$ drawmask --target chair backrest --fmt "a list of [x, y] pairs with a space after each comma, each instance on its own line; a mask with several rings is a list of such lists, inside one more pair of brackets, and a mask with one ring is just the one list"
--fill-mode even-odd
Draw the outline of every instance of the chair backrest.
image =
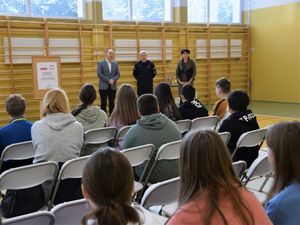
[[246, 175], [246, 179], [244, 183], [245, 187], [252, 177], [256, 177], [268, 175], [273, 172], [273, 168], [268, 159], [268, 155], [264, 155], [260, 157], [259, 157], [252, 163], [250, 167], [247, 171]]
[[52, 196], [51, 202], [50, 206], [53, 203], [60, 185], [61, 181], [70, 178], [82, 178], [82, 175], [84, 167], [87, 161], [90, 157], [90, 155], [82, 157], [81, 157], [69, 160], [64, 163], [59, 173], [58, 177]]
[[148, 173], [146, 178], [145, 183], [147, 183], [151, 175], [151, 174], [155, 167], [158, 161], [163, 160], [175, 160], [180, 158], [180, 149], [181, 141], [183, 140], [177, 140], [179, 141], [170, 142], [162, 145], [158, 150], [156, 154], [155, 159]]
[[182, 134], [189, 131], [191, 127], [192, 121], [189, 119], [183, 119], [185, 120], [181, 120], [175, 121], [175, 122], [178, 128], [181, 133]]
[[55, 218], [53, 214], [53, 213], [46, 211], [40, 211], [36, 212], [24, 215], [11, 218], [3, 220], [3, 225], [53, 225], [54, 223]]
[[233, 162], [232, 165], [234, 170], [237, 177], [238, 178], [240, 179], [243, 175], [247, 167], [247, 163], [245, 161], [241, 160], [239, 161]]
[[116, 140], [115, 139], [117, 132], [118, 132], [116, 127], [111, 126], [111, 127], [98, 128], [89, 130], [85, 132], [84, 144], [95, 145], [99, 145], [107, 143], [112, 140]]
[[55, 162], [50, 161], [48, 162], [38, 163], [36, 164], [14, 168], [3, 172], [0, 176], [0, 190], [7, 189], [23, 189], [35, 186], [43, 183], [48, 180], [52, 180], [56, 179], [57, 174], [58, 170], [58, 164]]
[[241, 135], [239, 139], [238, 140], [237, 144], [237, 148], [246, 147], [251, 147], [259, 145], [263, 142], [266, 136], [267, 130], [268, 129], [261, 128], [263, 129], [259, 129], [247, 132]]
[[172, 179], [157, 183], [152, 185], [147, 189], [142, 198], [141, 202], [141, 206], [142, 206], [147, 209], [148, 208], [155, 205], [164, 205], [173, 203], [178, 201], [179, 193], [179, 177], [177, 177]]
[[194, 130], [198, 129], [205, 130], [203, 129], [215, 130], [216, 127], [218, 122], [219, 118], [218, 116], [208, 116], [206, 117], [202, 117], [193, 119], [192, 121], [191, 128], [190, 130]]
[[220, 132], [222, 133], [218, 133], [218, 134], [221, 138], [225, 144], [226, 145], [227, 145], [231, 137], [231, 136], [230, 132]]
[[121, 151], [126, 157], [129, 161], [132, 167], [138, 166], [142, 164], [147, 161], [147, 163], [144, 168], [139, 180], [140, 181], [142, 181], [144, 178], [146, 170], [147, 170], [148, 164], [153, 153], [154, 153], [155, 147], [153, 144], [148, 144], [144, 145], [131, 148], [125, 149]]
[[92, 211], [92, 209], [89, 203], [84, 199], [79, 199], [81, 200], [77, 200], [60, 204], [59, 204], [52, 208], [51, 212], [55, 215], [55, 225], [81, 225], [81, 220], [84, 215]]
[[119, 142], [123, 140], [124, 140], [125, 137], [128, 131], [132, 126], [133, 125], [127, 125], [129, 126], [125, 126], [121, 128], [118, 132], [116, 136], [116, 141]]
[[181, 140], [177, 140], [179, 141], [176, 141], [164, 144], [158, 149], [155, 159], [155, 161], [162, 160], [170, 160], [179, 159], [180, 157], [180, 150]]
[[[3, 165], [5, 161], [12, 160], [22, 160], [22, 161], [26, 160], [26, 164], [25, 162], [14, 165], [13, 167], [16, 167], [16, 165], [21, 166], [29, 164], [32, 164], [29, 162], [33, 162], [29, 159], [33, 159], [35, 153], [32, 141], [27, 141], [25, 142], [21, 142], [9, 145], [3, 151], [1, 155], [0, 164], [0, 170], [3, 170], [2, 166], [6, 167]], [[4, 168], [6, 169], [10, 169], [11, 167], [10, 165], [8, 168]]]
[[129, 161], [132, 167], [134, 167], [140, 165], [146, 161], [150, 159], [151, 156], [154, 151], [155, 147], [153, 144], [145, 144], [147, 145], [143, 145], [131, 148], [125, 149], [121, 151], [126, 157]]
[[12, 160], [19, 160], [33, 158], [35, 153], [32, 141], [25, 141], [27, 142], [23, 142], [12, 144], [6, 147], [3, 151], [1, 155], [1, 161]]
[[238, 149], [242, 147], [248, 147], [261, 146], [266, 137], [267, 129], [258, 129], [256, 130], [250, 131], [242, 134], [239, 138], [236, 145], [236, 148], [232, 154], [231, 158], [232, 157], [233, 159]]

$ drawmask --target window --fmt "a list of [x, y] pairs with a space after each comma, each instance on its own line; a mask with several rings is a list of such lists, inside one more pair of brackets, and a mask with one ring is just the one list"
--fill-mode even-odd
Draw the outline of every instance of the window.
[[83, 9], [82, 0], [24, 0], [9, 0], [11, 1], [4, 0], [0, 0], [0, 4], [1, 6], [0, 10], [0, 14], [5, 15], [29, 16], [36, 17], [65, 17], [70, 18], [83, 17]]
[[102, 2], [103, 14], [103, 18], [107, 20], [129, 20], [130, 16], [129, 3], [127, 0], [103, 0]]
[[241, 0], [188, 0], [188, 19], [189, 23], [220, 23], [224, 24], [233, 23], [241, 23]]
[[116, 20], [139, 21], [147, 21], [156, 22], [167, 21], [171, 21], [171, 0], [150, 0], [152, 1], [146, 0], [103, 0], [103, 20]]
[[1, 4], [0, 10], [0, 14], [5, 15], [27, 15], [28, 13], [28, 1], [26, 0], [13, 0], [15, 1], [0, 0], [0, 6]]

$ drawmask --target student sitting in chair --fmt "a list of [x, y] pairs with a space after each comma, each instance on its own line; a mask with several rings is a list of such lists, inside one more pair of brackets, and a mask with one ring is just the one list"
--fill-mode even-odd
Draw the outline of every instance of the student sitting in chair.
[[191, 119], [191, 120], [199, 117], [203, 117], [208, 116], [208, 111], [202, 104], [199, 100], [195, 98], [195, 89], [192, 85], [188, 84], [187, 84], [183, 86], [181, 92], [181, 98], [183, 102], [180, 106], [179, 109], [182, 116], [182, 119]]

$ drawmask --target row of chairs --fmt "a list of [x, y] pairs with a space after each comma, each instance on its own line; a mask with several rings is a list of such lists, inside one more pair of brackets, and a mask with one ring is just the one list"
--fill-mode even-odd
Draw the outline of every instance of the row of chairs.
[[43, 225], [81, 225], [81, 220], [84, 215], [92, 211], [90, 204], [84, 199], [79, 199], [81, 200], [76, 200], [69, 202], [64, 203], [57, 205], [49, 211], [40, 211], [20, 216], [3, 220], [4, 225]]
[[[5, 171], [0, 176], [0, 190], [13, 189], [22, 189], [32, 187], [43, 183], [49, 180], [54, 181], [49, 189], [54, 190], [48, 192], [53, 194], [46, 197], [47, 203], [46, 207], [52, 207], [53, 203], [61, 203], [55, 200], [57, 196], [66, 196], [66, 194], [62, 193], [63, 189], [61, 191], [61, 183], [68, 179], [81, 179], [84, 166], [89, 157], [88, 155], [70, 160], [64, 163], [60, 170], [58, 164], [55, 162], [45, 162], [27, 166], [19, 167]], [[180, 146], [181, 140], [162, 145], [156, 155], [155, 160], [148, 174], [145, 174], [147, 170], [147, 163], [139, 181], [135, 183], [135, 190], [136, 192], [144, 188], [157, 162], [165, 159], [170, 160], [179, 159], [180, 155]], [[145, 162], [149, 162], [152, 155], [155, 151], [155, 147], [151, 144], [145, 145], [123, 150], [123, 154], [128, 158], [133, 168], [134, 167], [140, 165]], [[33, 147], [31, 142], [24, 142], [22, 143], [14, 144], [3, 152], [2, 156], [2, 160], [13, 160], [33, 157], [34, 152]], [[64, 201], [74, 200], [65, 198]], [[78, 192], [80, 192], [80, 187], [77, 186]]]
[[[99, 145], [111, 142], [117, 143], [123, 140], [124, 139], [127, 132], [130, 128], [132, 126], [123, 126], [118, 132], [117, 128], [113, 127], [108, 127], [102, 128], [92, 129], [86, 132], [85, 133], [85, 139], [84, 144], [89, 145]], [[216, 127], [219, 119], [217, 116], [209, 116], [205, 117], [202, 117], [191, 120], [187, 119], [185, 120], [181, 120], [174, 122], [177, 124], [178, 128], [182, 134], [183, 134], [191, 130], [202, 129], [206, 129], [215, 130]]]
[[[264, 202], [266, 195], [262, 190], [269, 178], [273, 171], [273, 169], [268, 160], [267, 155], [263, 155], [255, 160], [248, 170], [246, 172], [246, 164], [244, 161], [234, 162], [233, 166], [236, 173], [240, 178], [243, 185], [250, 191], [254, 193], [258, 200], [262, 203]], [[179, 178], [175, 178], [163, 182], [151, 185], [147, 190], [144, 195], [142, 200], [141, 205], [147, 209], [151, 208], [150, 207], [159, 205], [163, 206], [161, 211], [163, 215], [168, 217], [172, 215], [175, 211], [177, 207], [179, 192]], [[249, 189], [248, 184], [253, 180], [258, 179], [259, 178], [263, 178], [263, 182], [258, 186], [250, 188]]]
[[205, 117], [201, 117], [193, 119], [194, 120], [187, 119], [175, 121], [181, 133], [183, 134], [189, 131], [199, 129], [204, 129], [215, 130], [217, 126], [219, 119], [219, 117], [217, 116], [209, 116]]
[[[57, 205], [51, 209], [51, 212], [45, 211], [41, 211], [29, 214], [8, 219], [4, 219], [3, 224], [6, 225], [25, 225], [29, 224], [34, 225], [42, 224], [49, 225], [59, 225], [66, 224], [79, 225], [82, 217], [84, 215], [92, 210], [89, 204], [83, 199], [73, 201], [64, 203]], [[152, 206], [163, 205], [162, 212], [164, 215], [169, 216], [173, 214], [176, 210], [179, 192], [179, 177], [151, 185], [146, 191], [141, 201], [141, 206], [148, 209]], [[265, 154], [254, 161], [253, 163], [246, 173], [246, 178], [243, 183], [247, 188], [247, 184], [256, 177], [260, 177], [264, 176], [269, 177], [273, 170], [267, 159], [267, 155]], [[233, 166], [237, 174], [243, 174], [243, 170], [247, 167], [238, 167], [242, 162], [234, 162]], [[253, 192], [261, 192], [262, 189], [267, 179], [265, 181], [257, 190], [249, 189]], [[54, 164], [51, 161], [50, 164]]]

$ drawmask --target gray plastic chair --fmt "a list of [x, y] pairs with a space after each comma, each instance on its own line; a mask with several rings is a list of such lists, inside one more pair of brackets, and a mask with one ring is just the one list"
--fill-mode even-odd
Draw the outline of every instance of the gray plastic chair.
[[3, 225], [53, 225], [54, 223], [55, 217], [53, 214], [53, 213], [46, 211], [39, 211], [37, 212], [36, 212], [24, 215], [3, 220]]
[[175, 121], [175, 122], [178, 128], [181, 133], [182, 134], [186, 132], [190, 131], [191, 125], [192, 125], [192, 121], [189, 119], [183, 119], [185, 120], [181, 120]]
[[82, 175], [84, 167], [87, 161], [90, 157], [92, 155], [88, 155], [88, 156], [81, 157], [69, 160], [65, 162], [60, 170], [57, 180], [52, 196], [50, 205], [51, 207], [54, 201], [61, 182], [63, 180], [70, 178], [82, 178]]
[[153, 153], [154, 153], [155, 147], [153, 144], [147, 144], [145, 145], [139, 146], [131, 148], [125, 149], [121, 151], [126, 157], [129, 161], [132, 167], [138, 166], [144, 163], [144, 162], [148, 162], [146, 164], [139, 180], [139, 182], [135, 182], [134, 186], [134, 192], [137, 192], [141, 190], [144, 186], [145, 185], [141, 183], [144, 179], [146, 170], [147, 170], [148, 166], [148, 164]]
[[[176, 141], [164, 144], [159, 148], [156, 154], [155, 159], [145, 181], [146, 185], [154, 169], [158, 161], [163, 160], [175, 160], [180, 158], [180, 149], [181, 141], [183, 140], [180, 140]], [[179, 168], [178, 169], [179, 171]]]
[[177, 177], [172, 179], [157, 183], [152, 185], [147, 189], [142, 198], [141, 205], [142, 206], [147, 209], [152, 206], [163, 205], [165, 205], [173, 203], [178, 202], [179, 192], [179, 177]]
[[267, 131], [267, 129], [258, 129], [256, 130], [250, 131], [245, 133], [241, 135], [237, 142], [236, 147], [233, 153], [232, 152], [231, 158], [233, 159], [235, 155], [239, 148], [244, 147], [252, 147], [257, 146], [261, 147], [265, 139]]
[[[47, 161], [49, 162], [44, 162], [16, 168], [11, 169], [3, 172], [0, 176], [0, 190], [15, 189], [15, 190], [28, 188], [36, 186], [43, 183], [47, 181], [52, 181], [49, 186], [51, 192], [53, 188], [53, 185], [56, 179], [58, 171], [58, 163], [51, 161]], [[46, 196], [46, 202], [48, 202], [50, 196]]]
[[81, 200], [77, 200], [59, 204], [52, 208], [51, 213], [55, 214], [55, 225], [81, 225], [81, 220], [84, 215], [92, 211], [93, 210], [88, 202], [84, 199], [79, 199]]
[[115, 139], [117, 143], [118, 142], [123, 141], [128, 131], [132, 126], [133, 125], [128, 125], [130, 126], [125, 126], [120, 129], [117, 134]]
[[102, 146], [100, 145], [106, 144], [110, 141], [115, 140], [116, 136], [118, 131], [116, 127], [111, 126], [111, 127], [98, 128], [89, 130], [85, 132], [84, 144], [87, 145], [96, 145]]
[[1, 155], [0, 164], [0, 169], [1, 171], [2, 164], [4, 161], [11, 160], [23, 160], [33, 158], [35, 153], [32, 141], [27, 141], [25, 142], [21, 142], [9, 145], [3, 151]]
[[205, 117], [202, 117], [193, 119], [192, 121], [191, 128], [190, 130], [194, 130], [198, 129], [203, 130], [215, 130], [216, 127], [218, 122], [219, 118], [218, 116], [209, 116]]
[[233, 162], [232, 165], [237, 177], [237, 178], [241, 179], [242, 178], [245, 171], [247, 167], [247, 163], [245, 161], [241, 160], [235, 162]]
[[231, 137], [231, 136], [230, 132], [220, 132], [222, 133], [218, 133], [218, 134], [221, 138], [225, 144], [226, 145], [227, 145]]

